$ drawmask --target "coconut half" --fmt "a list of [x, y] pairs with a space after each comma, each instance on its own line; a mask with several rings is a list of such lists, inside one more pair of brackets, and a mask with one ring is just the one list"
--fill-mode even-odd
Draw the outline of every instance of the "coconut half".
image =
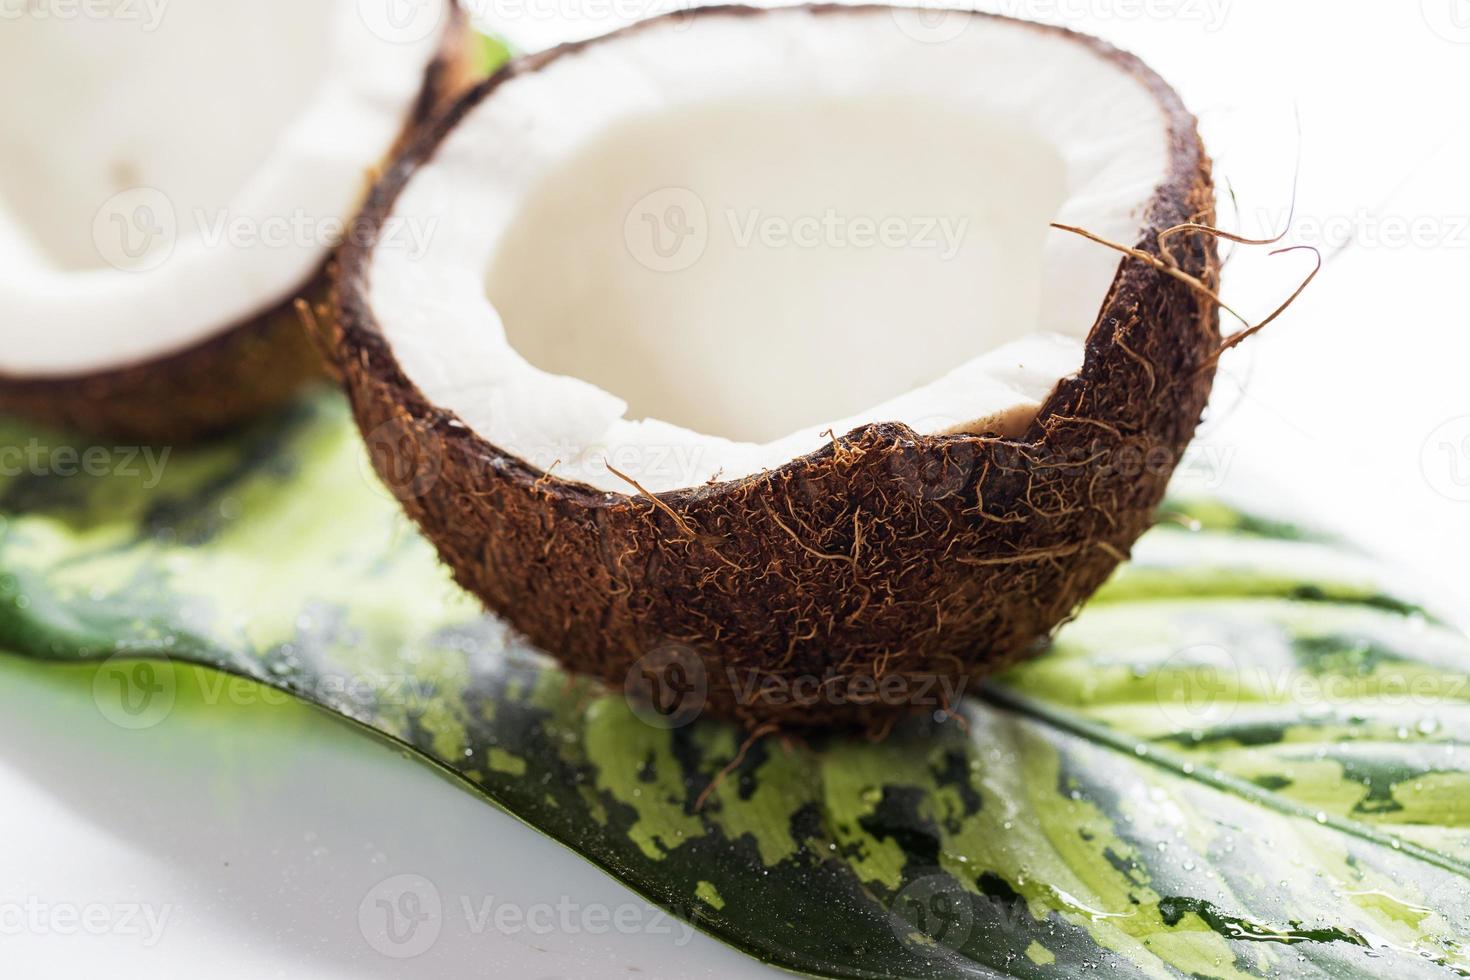
[[373, 16], [375, 5], [351, 0], [261, 0], [246, 4], [175, 0], [154, 10], [75, 18], [16, 15], [0, 30], [0, 80], [13, 96], [0, 103], [0, 321], [0, 408], [100, 434], [159, 441], [191, 438], [275, 406], [321, 369], [291, 304], [300, 296], [325, 298], [324, 265], [396, 145], [474, 81], [471, 35], [453, 0], [430, 0], [410, 24]]
[[[1020, 21], [954, 10], [940, 35], [915, 11], [883, 7], [696, 10], [518, 61], [470, 93], [375, 189], [365, 218], [381, 235], [343, 250], [335, 351], [377, 466], [464, 585], [555, 657], [607, 680], [696, 678], [702, 708], [783, 725], [879, 724], [899, 712], [940, 709], [964, 684], [1032, 650], [1104, 580], [1144, 529], [1204, 409], [1219, 337], [1215, 303], [1174, 278], [1049, 225], [1060, 221], [1154, 253], [1161, 229], [1214, 215], [1209, 163], [1179, 97], [1138, 60], [1089, 37]], [[1182, 270], [1212, 285], [1219, 267], [1210, 241], [1182, 236], [1170, 244]], [[394, 244], [390, 229], [429, 214], [443, 217], [427, 250], [417, 256]]]

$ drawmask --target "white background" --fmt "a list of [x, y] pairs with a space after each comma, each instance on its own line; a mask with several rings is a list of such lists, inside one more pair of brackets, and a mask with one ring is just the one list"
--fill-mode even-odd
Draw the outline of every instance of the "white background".
[[[228, 705], [202, 710], [182, 705], [154, 728], [130, 733], [107, 722], [91, 699], [89, 675], [4, 661], [0, 706], [0, 975], [21, 977], [594, 977], [757, 976], [770, 972], [700, 935], [689, 939], [611, 879], [413, 762], [327, 718], [295, 706]], [[1311, 241], [1322, 228], [1350, 239], [1291, 313], [1226, 362], [1212, 417], [1182, 479], [1195, 489], [1271, 487], [1280, 501], [1341, 529], [1419, 574], [1453, 612], [1470, 596], [1463, 555], [1470, 544], [1470, 226], [1470, 3], [1465, 0], [1320, 0], [1011, 0], [987, 6], [1098, 32], [1141, 55], [1184, 93], [1240, 202], [1239, 229], [1250, 234], [1278, 231], [1290, 198], [1300, 119], [1301, 170], [1294, 241]], [[404, 873], [430, 881], [446, 907], [443, 933], [419, 959], [399, 961], [375, 951], [359, 930], [358, 905], [378, 882]], [[527, 908], [570, 901], [628, 915], [650, 927], [622, 935], [477, 931], [459, 911], [461, 899]], [[640, 12], [615, 0], [505, 1], [498, 21], [526, 46], [615, 26], [603, 11]], [[1225, 296], [1250, 318], [1268, 312], [1310, 266], [1306, 256], [1237, 256], [1227, 271]], [[112, 917], [140, 904], [167, 918], [161, 939], [151, 943], [143, 923], [105, 928], [102, 935], [56, 935], [67, 913], [93, 904]], [[15, 928], [14, 911], [28, 903], [48, 926]], [[1411, 227], [1419, 244], [1390, 240]]]

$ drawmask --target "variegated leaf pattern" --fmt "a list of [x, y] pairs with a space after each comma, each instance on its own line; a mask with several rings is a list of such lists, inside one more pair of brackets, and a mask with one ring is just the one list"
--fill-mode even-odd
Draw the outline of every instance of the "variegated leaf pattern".
[[884, 741], [757, 739], [708, 719], [670, 730], [645, 724], [619, 694], [562, 674], [462, 595], [369, 472], [356, 434], [338, 397], [325, 393], [228, 442], [123, 465], [122, 451], [108, 446], [106, 474], [76, 465], [84, 448], [11, 422], [0, 429], [12, 465], [0, 481], [0, 649], [45, 661], [94, 661], [143, 693], [198, 676], [197, 664], [286, 691], [398, 742], [659, 903], [753, 956], [797, 972], [830, 977], [1139, 977], [1438, 977], [1470, 972], [1469, 643], [1401, 597], [1365, 555], [1208, 502], [1175, 506], [1138, 548], [1137, 557], [1060, 636], [1051, 651], [969, 697], [959, 715], [916, 719]]

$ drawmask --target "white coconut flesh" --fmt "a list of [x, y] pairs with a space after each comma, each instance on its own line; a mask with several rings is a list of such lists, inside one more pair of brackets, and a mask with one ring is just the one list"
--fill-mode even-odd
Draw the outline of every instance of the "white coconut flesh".
[[[66, 377], [134, 364], [184, 349], [292, 298], [324, 263], [342, 223], [352, 217], [370, 185], [371, 170], [385, 160], [410, 117], [443, 31], [408, 40], [362, 17], [357, 0], [169, 0], [164, 4], [133, 4], [112, 17], [41, 17], [22, 11], [0, 27], [0, 208], [0, 323], [0, 376]], [[448, 21], [448, 0], [430, 0], [442, 7], [441, 24]]]
[[[401, 190], [368, 267], [369, 304], [409, 381], [492, 444], [542, 470], [611, 492], [662, 491], [748, 476], [789, 462], [868, 422], [903, 422], [922, 433], [1021, 433], [1059, 380], [1080, 370], [1084, 342], [1119, 267], [1116, 253], [1049, 228], [1052, 221], [1079, 225], [1117, 241], [1135, 241], [1146, 205], [1165, 175], [1168, 149], [1164, 113], [1142, 81], [1080, 41], [1027, 25], [976, 16], [944, 43], [924, 43], [887, 11], [780, 11], [753, 16], [707, 14], [644, 26], [510, 78], [470, 111]], [[429, 249], [418, 255], [395, 239], [395, 229], [438, 216]]]

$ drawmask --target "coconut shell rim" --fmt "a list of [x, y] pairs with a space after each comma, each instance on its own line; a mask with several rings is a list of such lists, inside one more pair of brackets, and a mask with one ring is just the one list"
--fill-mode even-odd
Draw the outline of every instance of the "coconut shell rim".
[[[733, 4], [708, 5], [657, 16], [596, 36], [515, 58], [464, 94], [403, 150], [371, 191], [360, 217], [365, 234], [339, 251], [330, 280], [337, 335], [329, 355], [344, 375], [361, 370], [398, 394], [397, 401], [441, 440], [466, 441], [481, 454], [500, 461], [499, 474], [512, 477], [523, 489], [553, 490], [564, 499], [594, 509], [651, 497], [676, 507], [761, 482], [769, 482], [830, 460], [842, 444], [870, 435], [907, 440], [925, 448], [977, 440], [1034, 449], [1046, 443], [1045, 421], [1054, 416], [1068, 382], [1083, 378], [1113, 345], [1104, 330], [1117, 297], [1141, 277], [1156, 273], [1124, 257], [1084, 343], [1085, 361], [1078, 374], [1059, 380], [1021, 440], [968, 434], [922, 435], [900, 422], [876, 422], [860, 426], [817, 449], [775, 467], [742, 477], [652, 493], [607, 491], [542, 470], [484, 438], [452, 411], [436, 405], [402, 370], [373, 312], [366, 283], [377, 238], [403, 190], [466, 116], [508, 80], [539, 70], [592, 45], [659, 26], [665, 22], [695, 17], [754, 17], [777, 11], [804, 10], [817, 15], [922, 9], [890, 4], [810, 3], [772, 9]], [[1157, 255], [1154, 238], [1161, 230], [1193, 218], [1182, 209], [1192, 193], [1211, 186], [1209, 160], [1198, 137], [1196, 120], [1173, 87], [1138, 57], [1092, 35], [1070, 29], [982, 11], [962, 11], [970, 16], [1011, 23], [1064, 38], [1116, 64], [1143, 83], [1163, 114], [1168, 136], [1168, 170], [1145, 206], [1137, 248]]]
[[[219, 419], [158, 429], [127, 423], [113, 424], [107, 419], [109, 398], [132, 398], [145, 391], [155, 391], [165, 398], [176, 388], [188, 387], [189, 376], [213, 365], [230, 362], [242, 348], [281, 345], [282, 321], [297, 319], [296, 303], [318, 301], [329, 295], [331, 270], [341, 246], [328, 252], [309, 275], [284, 292], [284, 298], [265, 300], [255, 312], [227, 321], [179, 347], [94, 370], [31, 375], [0, 372], [0, 408], [47, 423], [76, 428], [99, 435], [159, 437], [189, 441], [265, 410], [322, 373], [309, 341], [283, 353], [281, 369], [288, 377], [276, 381], [281, 393], [237, 416], [225, 412]], [[448, 0], [450, 14], [442, 29], [438, 50], [425, 68], [422, 80], [396, 141], [382, 165], [386, 165], [414, 141], [463, 89], [474, 64], [474, 32], [459, 0]], [[78, 390], [98, 392], [96, 406], [79, 404]], [[352, 220], [362, 221], [361, 205]], [[371, 196], [373, 181], [362, 204]]]

